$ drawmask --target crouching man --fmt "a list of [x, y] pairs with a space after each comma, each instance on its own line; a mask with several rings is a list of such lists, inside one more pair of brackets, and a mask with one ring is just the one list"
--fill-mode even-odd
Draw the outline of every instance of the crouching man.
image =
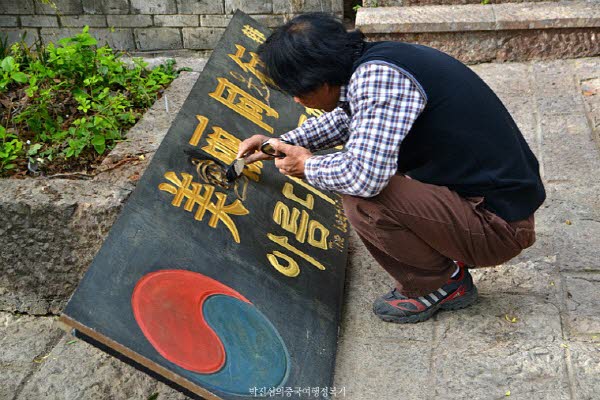
[[[272, 146], [286, 157], [276, 159], [275, 163], [281, 173], [305, 179], [314, 186], [342, 194], [344, 209], [350, 222], [374, 258], [395, 280], [395, 289], [375, 300], [373, 310], [382, 320], [400, 323], [425, 321], [440, 309], [451, 310], [467, 307], [477, 299], [477, 292], [468, 268], [497, 265], [506, 262], [535, 242], [534, 213], [546, 198], [538, 163], [514, 121], [497, 96], [475, 73], [454, 58], [430, 47], [398, 42], [364, 42], [360, 31], [347, 32], [340, 22], [327, 14], [307, 14], [295, 18], [275, 31], [259, 49], [267, 74], [279, 90], [286, 92], [302, 105], [327, 111], [320, 117], [307, 120], [302, 126], [281, 136], [281, 140], [271, 140]], [[258, 150], [267, 137], [258, 134], [241, 143], [238, 156], [252, 162], [270, 157]], [[326, 155], [312, 155], [314, 151], [344, 144], [344, 151]]]

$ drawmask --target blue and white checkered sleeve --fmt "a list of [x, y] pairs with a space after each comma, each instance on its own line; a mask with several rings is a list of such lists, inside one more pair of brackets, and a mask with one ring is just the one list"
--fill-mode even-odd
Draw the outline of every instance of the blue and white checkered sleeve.
[[350, 119], [342, 109], [338, 107], [331, 111], [323, 114], [318, 117], [307, 119], [300, 127], [285, 134], [281, 135], [281, 139], [285, 140], [292, 144], [304, 147], [313, 152], [318, 150], [330, 148], [344, 143], [347, 141], [349, 133]]
[[310, 157], [305, 163], [305, 176], [310, 183], [320, 188], [354, 196], [369, 197], [377, 195], [387, 184], [396, 171], [400, 144], [425, 106], [426, 99], [415, 83], [399, 70], [385, 64], [367, 63], [358, 68], [351, 79], [348, 89], [348, 96], [352, 113], [349, 138], [346, 144], [346, 151], [327, 155]]

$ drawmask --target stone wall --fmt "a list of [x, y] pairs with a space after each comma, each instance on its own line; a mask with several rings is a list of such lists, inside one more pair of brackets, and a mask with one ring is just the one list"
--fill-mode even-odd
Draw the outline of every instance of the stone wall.
[[27, 41], [31, 43], [37, 40], [44, 42], [55, 41], [61, 38], [75, 34], [84, 26], [90, 26], [90, 32], [102, 41], [119, 50], [140, 51], [175, 50], [183, 49], [200, 50], [208, 50], [214, 47], [236, 9], [246, 12], [265, 25], [275, 27], [299, 13], [313, 11], [331, 12], [341, 17], [343, 13], [343, 0], [51, 0], [57, 8], [44, 4], [39, 0], [0, 0], [0, 38], [7, 36], [9, 43], [19, 40], [24, 33]]

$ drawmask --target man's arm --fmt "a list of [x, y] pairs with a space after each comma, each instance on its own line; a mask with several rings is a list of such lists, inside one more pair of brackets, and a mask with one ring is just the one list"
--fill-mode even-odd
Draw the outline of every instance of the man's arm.
[[329, 112], [325, 113], [316, 118], [307, 119], [301, 126], [293, 130], [282, 135], [280, 139], [288, 142], [308, 149], [312, 151], [334, 147], [344, 143], [348, 140], [349, 132], [350, 120], [346, 113], [339, 107]]
[[377, 195], [388, 183], [397, 170], [398, 155], [400, 144], [425, 106], [426, 99], [415, 83], [399, 70], [384, 64], [371, 63], [360, 66], [355, 73], [348, 88], [348, 96], [353, 115], [349, 128], [350, 134], [346, 146], [346, 151], [322, 156], [313, 156], [307, 159], [304, 165], [304, 174], [310, 183], [320, 188], [354, 196], [369, 197]]

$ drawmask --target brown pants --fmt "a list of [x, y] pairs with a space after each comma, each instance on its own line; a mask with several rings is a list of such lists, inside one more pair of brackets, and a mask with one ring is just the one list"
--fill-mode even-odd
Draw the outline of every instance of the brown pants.
[[533, 215], [526, 220], [509, 223], [482, 207], [483, 198], [464, 198], [445, 187], [426, 184], [397, 174], [379, 195], [372, 198], [363, 198], [343, 195], [343, 203], [346, 215], [373, 257], [397, 282], [397, 288], [406, 296], [414, 297], [429, 293], [444, 285], [456, 269], [455, 260], [477, 267], [497, 265], [508, 261], [535, 242], [534, 221]]

